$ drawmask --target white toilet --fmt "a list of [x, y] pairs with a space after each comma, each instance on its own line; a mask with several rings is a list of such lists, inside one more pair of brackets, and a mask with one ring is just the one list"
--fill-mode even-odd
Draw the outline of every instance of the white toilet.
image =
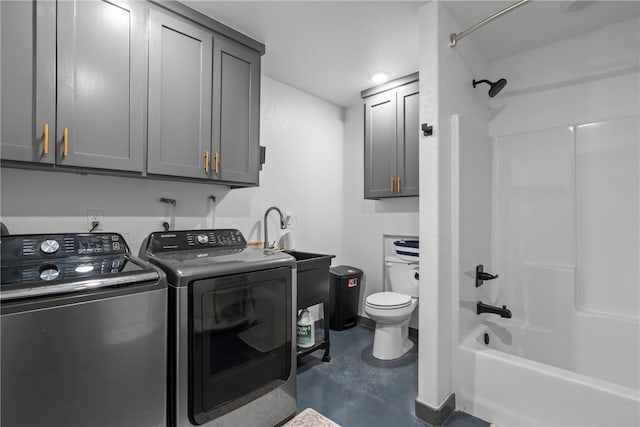
[[418, 278], [419, 266], [417, 262], [404, 261], [394, 256], [390, 256], [385, 259], [391, 292], [381, 292], [367, 296], [364, 310], [367, 314], [376, 324], [372, 354], [375, 358], [383, 360], [390, 360], [399, 358], [413, 348], [413, 342], [408, 339], [408, 327], [412, 314], [418, 303]]

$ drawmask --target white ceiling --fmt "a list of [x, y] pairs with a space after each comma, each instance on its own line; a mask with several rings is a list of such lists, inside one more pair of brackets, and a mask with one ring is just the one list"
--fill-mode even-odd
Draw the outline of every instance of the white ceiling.
[[[360, 91], [376, 85], [368, 79], [374, 72], [384, 71], [394, 79], [418, 70], [419, 40], [419, 9], [427, 1], [219, 1], [183, 0], [185, 4], [265, 44], [266, 52], [262, 59], [262, 71], [265, 75], [345, 108], [360, 103]], [[640, 15], [640, 1], [545, 1], [537, 0], [515, 10], [469, 36], [490, 62], [502, 58], [556, 41], [576, 36], [600, 27]], [[458, 34], [478, 22], [516, 2], [514, 1], [477, 1], [449, 1], [443, 2], [462, 27], [447, 29]]]

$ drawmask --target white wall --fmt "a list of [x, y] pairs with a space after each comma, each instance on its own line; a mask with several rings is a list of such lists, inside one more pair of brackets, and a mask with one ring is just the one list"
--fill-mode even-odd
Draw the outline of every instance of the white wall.
[[638, 57], [640, 49], [639, 27], [638, 18], [602, 28], [579, 37], [565, 40], [525, 52], [491, 63], [490, 74], [493, 79], [507, 77], [508, 84], [498, 97], [491, 100], [492, 118], [489, 129], [491, 136], [499, 136], [551, 128], [602, 121], [637, 114], [640, 102], [638, 73], [640, 69]]
[[[227, 227], [240, 229], [249, 241], [263, 241], [263, 215], [268, 207], [277, 206], [294, 214], [295, 244], [297, 250], [336, 254], [333, 265], [346, 264], [360, 268], [365, 272], [361, 300], [371, 293], [383, 290], [383, 235], [418, 236], [418, 199], [414, 197], [394, 200], [374, 201], [363, 199], [363, 180], [364, 118], [361, 104], [345, 110], [267, 77], [263, 76], [261, 92], [261, 144], [267, 147], [266, 162], [261, 173], [259, 187], [233, 190], [218, 185], [11, 169], [3, 168], [1, 172], [1, 217], [12, 233], [59, 232], [87, 232], [87, 210], [104, 210], [103, 230], [123, 233], [133, 252], [137, 253], [142, 241], [150, 232], [161, 229], [163, 221], [169, 220], [169, 207], [159, 201], [161, 196], [176, 199], [176, 229], [209, 228], [212, 223], [218, 228]], [[275, 241], [280, 231], [276, 213], [271, 213], [268, 222], [269, 241]], [[209, 194], [218, 197], [215, 209], [210, 205]], [[360, 315], [365, 314], [360, 303]], [[313, 311], [314, 318], [321, 315]]]
[[[263, 76], [261, 92], [261, 144], [267, 147], [267, 160], [260, 177], [261, 187], [231, 190], [217, 185], [63, 173], [1, 168], [1, 219], [13, 233], [60, 232], [87, 232], [87, 210], [104, 210], [104, 230], [124, 233], [133, 252], [137, 252], [142, 241], [150, 232], [161, 229], [161, 223], [169, 219], [169, 207], [159, 201], [160, 196], [177, 200], [176, 215], [176, 229], [204, 228], [209, 226], [212, 215], [209, 194], [218, 198], [215, 210], [215, 227], [238, 227], [250, 241], [263, 241], [262, 220], [266, 208], [274, 205], [293, 212], [296, 224], [295, 235], [297, 249], [335, 254], [339, 261], [342, 257], [343, 121], [343, 109]], [[278, 232], [277, 215], [272, 212], [269, 223], [270, 240], [274, 240]]]
[[[473, 323], [472, 308], [458, 305], [474, 300], [475, 286], [467, 273], [475, 268], [475, 263], [489, 263], [489, 247], [475, 242], [489, 235], [489, 199], [471, 195], [474, 189], [488, 188], [487, 94], [472, 88], [472, 80], [487, 77], [488, 63], [478, 52], [471, 40], [466, 39], [455, 48], [448, 47], [449, 34], [457, 28], [461, 28], [441, 2], [431, 2], [420, 9], [420, 122], [434, 125], [433, 137], [421, 137], [420, 156], [420, 213], [421, 265], [420, 306], [420, 339], [418, 393], [417, 401], [438, 409], [453, 392], [453, 343], [458, 341], [458, 310], [466, 310], [468, 321]], [[461, 190], [459, 179], [463, 179], [472, 185]], [[456, 252], [464, 248], [464, 262], [460, 261]], [[466, 238], [476, 239], [468, 246]], [[472, 157], [474, 153], [479, 156], [476, 163]], [[466, 285], [458, 290], [458, 281]], [[455, 177], [453, 171], [460, 171]]]
[[[342, 252], [344, 256], [344, 263], [362, 269], [365, 275], [360, 293], [359, 315], [367, 317], [363, 307], [363, 302], [369, 294], [383, 291], [384, 275], [385, 236], [418, 237], [418, 197], [397, 198], [384, 200], [364, 200], [364, 110], [362, 104], [347, 109], [344, 139], [344, 162], [343, 221]], [[411, 324], [413, 328], [418, 324]]]

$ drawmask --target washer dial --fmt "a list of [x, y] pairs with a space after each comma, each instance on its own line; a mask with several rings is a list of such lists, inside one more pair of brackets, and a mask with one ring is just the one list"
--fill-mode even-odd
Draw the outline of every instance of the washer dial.
[[197, 240], [199, 244], [203, 244], [203, 245], [208, 243], [209, 239], [207, 235], [205, 234], [201, 234], [197, 235]]
[[58, 277], [60, 273], [58, 269], [55, 265], [44, 265], [40, 268], [40, 272], [39, 276], [41, 280], [48, 281], [54, 280]]
[[60, 248], [60, 244], [55, 240], [49, 239], [50, 240], [46, 240], [41, 243], [40, 248], [41, 252], [42, 252], [46, 254], [52, 254], [56, 253], [59, 249]]

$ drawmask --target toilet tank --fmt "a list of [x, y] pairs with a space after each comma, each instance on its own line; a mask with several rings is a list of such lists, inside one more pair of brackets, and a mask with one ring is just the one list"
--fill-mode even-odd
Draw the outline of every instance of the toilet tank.
[[388, 282], [389, 287], [392, 292], [397, 292], [417, 298], [418, 296], [418, 280], [417, 275], [419, 271], [419, 264], [401, 260], [394, 256], [387, 256], [385, 260]]

